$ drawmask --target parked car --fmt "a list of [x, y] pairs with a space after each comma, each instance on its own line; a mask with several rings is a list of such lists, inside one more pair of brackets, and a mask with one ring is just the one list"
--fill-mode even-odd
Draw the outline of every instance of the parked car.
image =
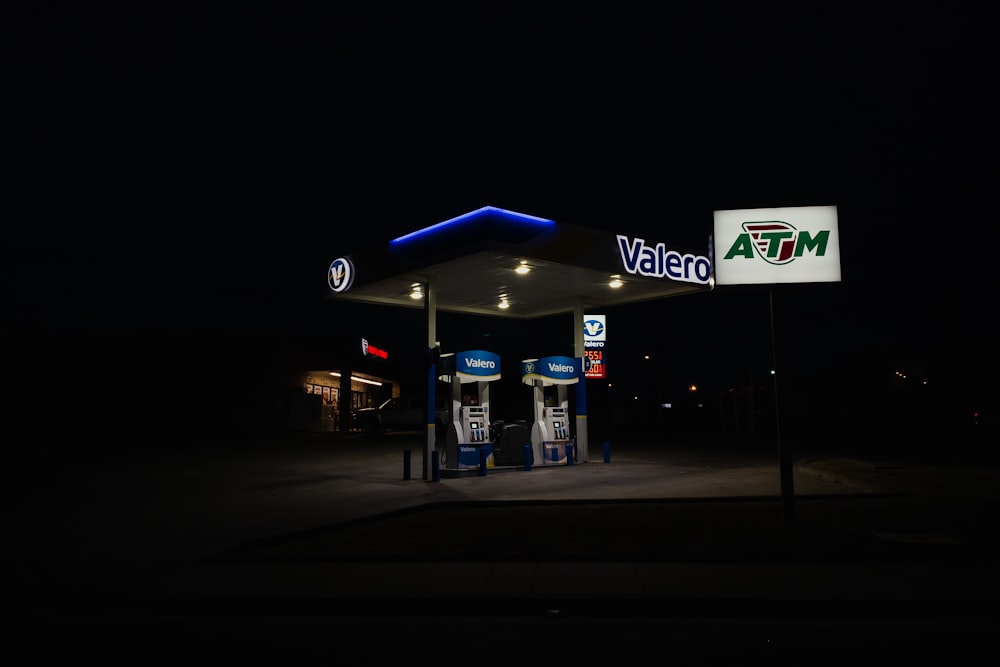
[[[376, 433], [385, 431], [418, 430], [426, 426], [425, 412], [426, 408], [426, 399], [421, 397], [395, 397], [387, 400], [377, 407], [357, 409], [352, 415], [352, 427], [368, 433]], [[435, 426], [442, 429], [448, 422], [449, 411], [447, 402], [442, 396], [435, 400]]]

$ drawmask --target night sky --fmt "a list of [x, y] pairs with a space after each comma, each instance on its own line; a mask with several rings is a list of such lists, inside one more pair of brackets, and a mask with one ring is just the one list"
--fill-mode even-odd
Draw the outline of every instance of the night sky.
[[[325, 300], [325, 269], [334, 257], [488, 205], [581, 225], [704, 248], [716, 209], [824, 205], [838, 206], [843, 282], [782, 289], [783, 340], [805, 376], [898, 361], [949, 383], [983, 410], [997, 408], [991, 373], [996, 371], [992, 221], [985, 197], [995, 154], [994, 95], [985, 20], [964, 4], [926, 2], [879, 8], [697, 5], [643, 10], [612, 3], [597, 7], [490, 4], [452, 8], [339, 8], [335, 2], [291, 9], [183, 10], [176, 5], [22, 9], [5, 73], [7, 155], [4, 325], [23, 362], [32, 341], [91, 334], [178, 336], [207, 330], [240, 336], [265, 329], [321, 335], [358, 320], [396, 345], [392, 313]], [[770, 333], [767, 289], [717, 289], [713, 294], [621, 309], [610, 322], [679, 358], [705, 360], [725, 383], [767, 355]], [[129, 350], [129, 359], [149, 358], [150, 350]]]

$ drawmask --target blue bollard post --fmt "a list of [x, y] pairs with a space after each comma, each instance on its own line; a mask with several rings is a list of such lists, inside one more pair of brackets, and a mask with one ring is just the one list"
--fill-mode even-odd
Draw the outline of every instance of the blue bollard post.
[[478, 449], [479, 459], [479, 465], [478, 476], [487, 476], [487, 454], [485, 448], [481, 447]]
[[440, 452], [437, 450], [433, 450], [431, 459], [432, 465], [432, 482], [440, 482]]
[[404, 448], [403, 453], [403, 480], [410, 480], [411, 476], [411, 448]]
[[526, 471], [530, 471], [532, 468], [532, 446], [529, 444], [525, 444], [523, 448], [524, 467]]
[[604, 463], [610, 463], [610, 442], [604, 442], [603, 445], [604, 459]]
[[565, 448], [566, 450], [567, 461], [566, 465], [574, 465], [574, 444], [568, 441]]

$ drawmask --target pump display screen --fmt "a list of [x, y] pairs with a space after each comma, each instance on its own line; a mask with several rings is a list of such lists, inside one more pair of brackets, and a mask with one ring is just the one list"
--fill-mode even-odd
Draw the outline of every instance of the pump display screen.
[[470, 428], [475, 429], [479, 429], [480, 427], [479, 422], [478, 422], [472, 421], [474, 422], [470, 422]]
[[562, 422], [556, 421], [554, 422], [553, 423], [553, 427], [556, 428], [561, 428], [562, 426]]

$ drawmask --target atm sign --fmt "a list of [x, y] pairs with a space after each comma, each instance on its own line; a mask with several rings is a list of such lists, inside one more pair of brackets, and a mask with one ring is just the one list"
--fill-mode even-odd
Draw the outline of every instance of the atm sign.
[[605, 349], [584, 349], [584, 374], [585, 378], [591, 378], [602, 379], [606, 378]]

